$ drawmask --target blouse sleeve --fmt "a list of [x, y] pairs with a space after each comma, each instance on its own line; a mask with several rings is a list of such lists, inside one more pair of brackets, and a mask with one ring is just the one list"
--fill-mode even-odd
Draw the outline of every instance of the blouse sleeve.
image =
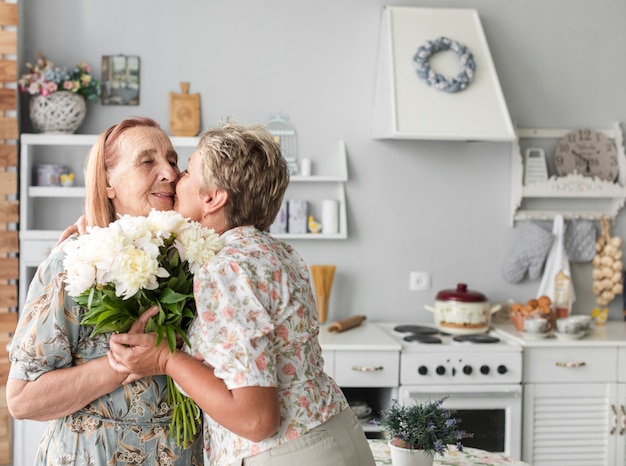
[[196, 274], [194, 291], [196, 298], [198, 316], [190, 333], [192, 352], [202, 354], [206, 362], [214, 367], [216, 376], [224, 380], [229, 389], [253, 386], [276, 387], [278, 383], [276, 372], [276, 360], [273, 349], [274, 331], [273, 321], [267, 309], [267, 304], [259, 290], [263, 290], [262, 279], [246, 268], [240, 267], [237, 263], [224, 260], [213, 260]]
[[64, 254], [61, 248], [57, 246], [51, 254], [38, 268], [29, 287], [24, 307], [20, 312], [20, 318], [12, 341], [10, 353], [11, 368], [9, 374], [10, 378], [33, 381], [43, 374], [54, 369], [73, 365], [75, 347], [81, 331], [79, 327], [79, 306], [70, 298], [65, 295], [63, 282], [65, 275], [62, 262]]

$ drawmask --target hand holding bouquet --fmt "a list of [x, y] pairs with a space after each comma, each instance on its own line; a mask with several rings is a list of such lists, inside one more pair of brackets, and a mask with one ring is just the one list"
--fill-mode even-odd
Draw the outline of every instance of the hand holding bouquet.
[[[146, 331], [157, 333], [157, 345], [165, 338], [171, 351], [175, 351], [177, 335], [189, 344], [186, 331], [195, 315], [195, 302], [193, 296], [193, 274], [222, 248], [217, 233], [185, 218], [173, 211], [153, 211], [146, 217], [123, 216], [105, 228], [93, 227], [88, 229], [89, 234], [83, 235], [65, 245], [66, 291], [79, 304], [87, 309], [80, 324], [94, 326], [94, 334], [113, 332], [127, 332], [140, 315], [153, 305], [157, 305], [160, 312], [149, 320]], [[195, 436], [200, 417], [194, 401], [182, 394], [168, 376], [168, 397], [174, 408], [170, 434], [186, 444]]]

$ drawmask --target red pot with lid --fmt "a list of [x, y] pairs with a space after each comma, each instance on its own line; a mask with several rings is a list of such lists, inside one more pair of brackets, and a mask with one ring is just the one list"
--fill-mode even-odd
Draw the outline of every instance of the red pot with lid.
[[468, 289], [466, 283], [458, 283], [456, 289], [441, 290], [437, 295], [434, 307], [426, 305], [425, 309], [433, 313], [436, 326], [441, 331], [449, 334], [464, 335], [485, 333], [490, 329], [491, 315], [501, 309], [500, 305], [491, 306], [484, 294]]

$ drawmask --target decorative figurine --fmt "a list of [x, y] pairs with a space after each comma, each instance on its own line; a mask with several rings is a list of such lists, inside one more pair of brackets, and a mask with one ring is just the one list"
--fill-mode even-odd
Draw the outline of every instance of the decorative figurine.
[[70, 173], [63, 173], [60, 175], [60, 179], [61, 185], [65, 187], [69, 187], [74, 186], [74, 181], [75, 177], [73, 172], [68, 172]]
[[310, 232], [315, 234], [320, 232], [322, 228], [322, 224], [318, 223], [313, 216], [314, 215], [309, 215], [308, 220], [308, 227]]

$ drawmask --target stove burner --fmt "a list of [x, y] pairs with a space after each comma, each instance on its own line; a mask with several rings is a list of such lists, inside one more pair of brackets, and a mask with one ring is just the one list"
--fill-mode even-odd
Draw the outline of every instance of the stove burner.
[[440, 333], [437, 329], [431, 327], [416, 325], [399, 325], [394, 327], [394, 331], [402, 333], [409, 333], [423, 335], [432, 335]]
[[411, 334], [404, 337], [403, 340], [409, 342], [414, 342], [431, 344], [436, 343], [442, 343], [442, 340], [436, 336], [423, 334]]
[[496, 343], [500, 341], [500, 339], [496, 337], [484, 334], [471, 334], [469, 335], [457, 335], [453, 337], [453, 340], [457, 342], [480, 343]]

